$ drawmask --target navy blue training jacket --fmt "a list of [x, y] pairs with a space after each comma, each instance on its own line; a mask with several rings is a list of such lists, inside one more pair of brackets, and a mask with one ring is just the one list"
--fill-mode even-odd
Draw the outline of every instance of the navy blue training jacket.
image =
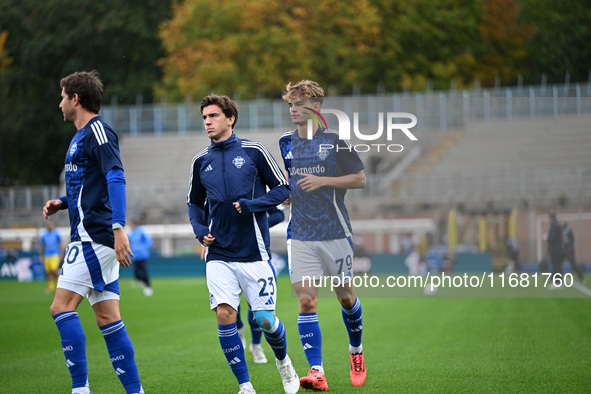
[[[212, 144], [193, 158], [187, 197], [189, 218], [196, 238], [202, 243], [204, 236], [210, 233], [216, 238], [208, 250], [207, 261], [215, 260], [245, 262], [266, 260], [270, 259], [269, 240], [269, 230], [266, 211], [286, 200], [291, 192], [281, 169], [266, 148], [260, 143], [238, 138], [234, 133], [227, 140]], [[243, 213], [238, 213], [232, 202], [239, 202]], [[204, 209], [206, 200], [209, 206], [209, 215], [205, 215]]]

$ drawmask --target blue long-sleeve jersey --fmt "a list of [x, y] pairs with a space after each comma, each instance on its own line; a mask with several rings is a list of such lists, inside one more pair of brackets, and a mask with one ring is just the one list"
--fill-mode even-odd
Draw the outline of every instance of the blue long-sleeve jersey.
[[67, 195], [59, 199], [63, 202], [61, 208], [69, 210], [71, 229], [71, 241], [90, 241], [114, 248], [113, 223], [125, 224], [125, 183], [117, 136], [113, 129], [98, 116], [94, 116], [72, 139], [65, 160], [65, 181]]
[[[345, 195], [348, 189], [329, 187], [322, 187], [311, 192], [304, 191], [297, 183], [301, 178], [301, 174], [311, 174], [317, 176], [337, 177], [356, 173], [364, 169], [364, 165], [357, 153], [347, 140], [340, 140], [337, 132], [319, 128], [311, 140], [299, 137], [297, 129], [284, 133], [279, 142], [285, 168], [289, 174], [291, 189], [291, 208], [290, 221], [288, 225], [288, 239], [307, 241], [321, 241], [346, 238], [352, 236], [352, 229], [347, 209], [345, 203]], [[334, 147], [329, 150], [325, 147]]]
[[[267, 220], [267, 210], [287, 200], [290, 192], [285, 178], [277, 163], [265, 147], [260, 143], [242, 139], [233, 134], [227, 140], [212, 144], [193, 158], [187, 197], [189, 218], [196, 238], [202, 243], [204, 235], [211, 233], [216, 239], [208, 250], [207, 261], [215, 260], [244, 262], [268, 260], [270, 255], [269, 244], [269, 228]], [[243, 213], [238, 213], [232, 202], [239, 202]], [[204, 208], [206, 199], [209, 207], [209, 214], [207, 220]]]

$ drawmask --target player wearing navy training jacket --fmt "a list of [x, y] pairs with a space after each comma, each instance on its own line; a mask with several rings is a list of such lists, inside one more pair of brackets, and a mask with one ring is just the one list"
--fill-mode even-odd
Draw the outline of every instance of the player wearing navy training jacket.
[[45, 219], [61, 210], [68, 209], [71, 227], [71, 241], [64, 255], [64, 261], [58, 281], [55, 297], [50, 309], [59, 331], [66, 360], [72, 379], [72, 393], [84, 394], [89, 392], [85, 344], [85, 335], [76, 310], [83, 298], [87, 297], [94, 310], [97, 323], [104, 337], [112, 364], [127, 393], [143, 393], [134, 356], [134, 349], [121, 319], [119, 304], [119, 265], [126, 267], [131, 265], [129, 240], [123, 228], [125, 224], [125, 181], [119, 150], [117, 134], [98, 115], [102, 101], [103, 85], [95, 71], [89, 72], [77, 72], [64, 78], [60, 82], [62, 99], [59, 106], [66, 122], [73, 122], [77, 130], [66, 153], [65, 168], [66, 196], [47, 202], [43, 209]]
[[[194, 157], [191, 166], [187, 200], [189, 217], [196, 238], [208, 249], [206, 255], [206, 274], [211, 309], [216, 312], [219, 339], [224, 354], [240, 386], [240, 393], [254, 393], [244, 356], [244, 349], [236, 327], [236, 312], [243, 292], [276, 357], [276, 364], [281, 376], [285, 393], [296, 393], [299, 388], [299, 379], [287, 354], [285, 330], [282, 322], [275, 314], [277, 292], [275, 271], [270, 261], [269, 238], [267, 210], [283, 202], [289, 195], [289, 188], [281, 170], [263, 144], [238, 138], [232, 131], [238, 117], [238, 109], [235, 103], [226, 96], [209, 95], [201, 101], [201, 112], [211, 145]], [[208, 211], [207, 216], [205, 210], [206, 202]]]
[[351, 283], [353, 272], [353, 253], [352, 230], [344, 199], [347, 189], [363, 188], [365, 184], [364, 165], [348, 141], [339, 139], [338, 133], [322, 127], [315, 127], [308, 135], [309, 120], [316, 118], [324, 99], [324, 91], [316, 82], [304, 80], [294, 85], [288, 84], [283, 99], [288, 101], [293, 122], [298, 128], [282, 135], [279, 143], [285, 167], [289, 177], [291, 192], [291, 211], [288, 229], [288, 255], [291, 283], [299, 299], [299, 310], [298, 327], [305, 354], [310, 365], [309, 374], [299, 380], [303, 388], [319, 391], [329, 390], [324, 374], [321, 347], [322, 341], [317, 311], [319, 281], [326, 276], [338, 278], [335, 294], [341, 305], [342, 316], [349, 336], [350, 370], [350, 379], [353, 385], [360, 386], [364, 384], [366, 377], [363, 349], [361, 341], [362, 331], [362, 308]]
[[[251, 342], [249, 345], [249, 352], [252, 354], [254, 363], [261, 364], [267, 363], [268, 361], [261, 346], [262, 330], [254, 318], [253, 312], [249, 304], [248, 308], [247, 319], [251, 333]], [[278, 205], [267, 210], [267, 219], [269, 228], [270, 228], [282, 222], [285, 218], [284, 209], [283, 205]], [[244, 323], [241, 318], [241, 307], [238, 305], [236, 322], [239, 335], [243, 345], [246, 349], [246, 339]], [[205, 261], [206, 247], [201, 248], [201, 259]], [[273, 265], [277, 271], [276, 260], [272, 260]], [[206, 218], [208, 213], [208, 209], [206, 209]], [[269, 248], [270, 244], [266, 244], [267, 248]], [[284, 267], [279, 267], [279, 272], [282, 268]]]

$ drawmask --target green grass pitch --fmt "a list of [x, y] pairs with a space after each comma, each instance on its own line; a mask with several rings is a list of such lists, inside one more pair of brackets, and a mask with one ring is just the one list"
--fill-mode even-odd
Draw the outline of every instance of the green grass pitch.
[[[362, 298], [364, 334], [363, 339], [368, 377], [363, 388], [352, 387], [349, 381], [348, 341], [337, 300], [319, 299], [319, 318], [323, 336], [324, 365], [330, 391], [337, 393], [450, 392], [478, 393], [541, 392], [588, 393], [591, 387], [591, 298], [465, 298], [425, 297], [419, 295], [403, 298]], [[146, 298], [130, 279], [121, 279], [122, 316], [133, 343], [142, 383], [146, 393], [236, 393], [238, 385], [220, 349], [214, 312], [209, 311], [208, 296], [204, 278], [153, 278], [154, 295]], [[49, 313], [52, 296], [44, 293], [45, 284], [40, 282], [26, 283], [2, 281], [0, 285], [0, 355], [0, 393], [69, 393], [70, 379], [60, 344], [59, 334]], [[125, 392], [111, 366], [103, 339], [87, 301], [83, 301], [78, 310], [86, 334], [90, 388], [96, 394]], [[297, 300], [292, 298], [288, 278], [280, 277], [277, 313], [286, 325], [288, 340], [288, 352], [300, 376], [307, 373], [308, 367], [297, 332]], [[269, 346], [263, 341], [266, 354], [271, 362], [265, 365], [254, 365], [250, 354], [246, 356], [252, 382], [258, 393], [282, 393], [282, 385]]]

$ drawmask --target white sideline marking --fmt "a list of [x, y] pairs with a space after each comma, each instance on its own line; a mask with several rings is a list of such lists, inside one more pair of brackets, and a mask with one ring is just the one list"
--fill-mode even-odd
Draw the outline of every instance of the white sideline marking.
[[578, 282], [574, 281], [576, 282], [573, 282], [573, 287], [577, 288], [580, 291], [590, 297], [591, 297], [591, 289], [588, 288]]

